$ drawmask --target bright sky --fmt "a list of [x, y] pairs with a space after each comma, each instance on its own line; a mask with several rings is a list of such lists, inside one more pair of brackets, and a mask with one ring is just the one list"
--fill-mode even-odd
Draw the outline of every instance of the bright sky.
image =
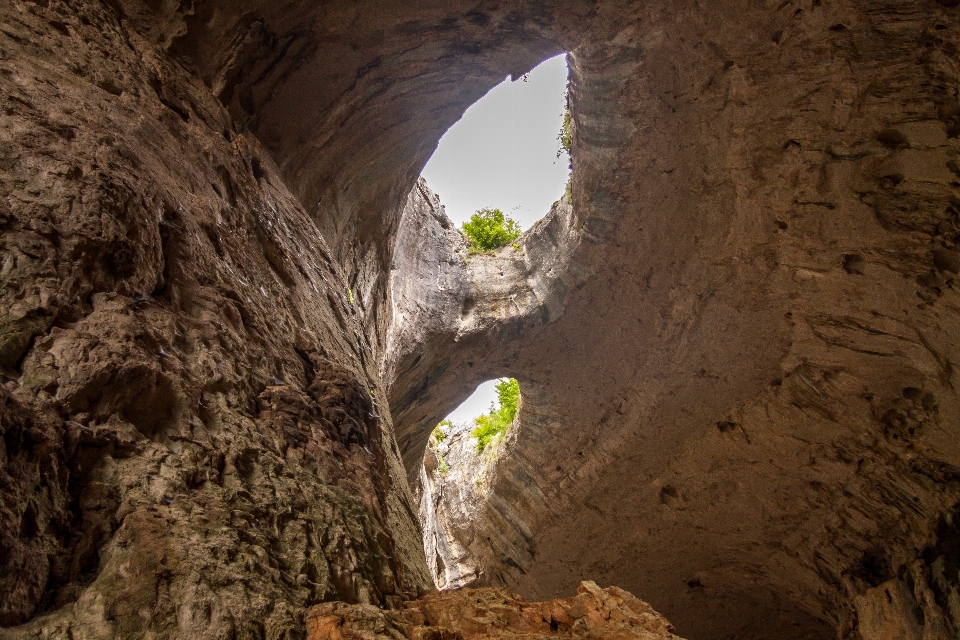
[[496, 402], [497, 398], [495, 387], [497, 380], [495, 379], [486, 382], [480, 385], [475, 393], [466, 400], [452, 413], [446, 418], [455, 423], [467, 422], [471, 422], [477, 417], [486, 413], [489, 409], [492, 402]]
[[[563, 122], [567, 76], [566, 56], [560, 55], [546, 61], [531, 71], [525, 83], [521, 78], [512, 83], [508, 78], [467, 110], [463, 117], [443, 136], [436, 151], [422, 172], [430, 188], [439, 195], [449, 217], [459, 226], [478, 209], [485, 207], [499, 208], [519, 222], [524, 230], [548, 213], [552, 203], [563, 195], [569, 172], [567, 155], [556, 156], [559, 145], [557, 137]], [[447, 417], [455, 423], [468, 422], [485, 413], [496, 399], [495, 379], [480, 385], [475, 393]]]
[[436, 151], [422, 172], [430, 188], [438, 194], [448, 216], [459, 226], [478, 209], [485, 207], [499, 208], [521, 224], [525, 230], [549, 212], [552, 203], [563, 195], [569, 171], [567, 154], [555, 157], [560, 144], [557, 139], [563, 120], [567, 74], [565, 55], [559, 55], [544, 62], [530, 73], [526, 82], [520, 79], [513, 83], [508, 78], [467, 110], [464, 116], [443, 136]]

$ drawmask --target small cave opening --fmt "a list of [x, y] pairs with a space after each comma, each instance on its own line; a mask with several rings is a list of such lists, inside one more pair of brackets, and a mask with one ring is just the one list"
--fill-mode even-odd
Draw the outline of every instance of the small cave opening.
[[433, 428], [425, 451], [420, 476], [420, 522], [424, 534], [423, 545], [429, 568], [438, 589], [443, 590], [475, 585], [481, 573], [473, 558], [473, 551], [461, 542], [474, 536], [464, 536], [461, 530], [472, 522], [461, 515], [478, 509], [489, 486], [489, 474], [503, 448], [508, 446], [508, 435], [515, 425], [520, 401], [520, 386], [515, 378], [498, 378], [481, 383], [471, 396]]
[[546, 60], [527, 73], [515, 79], [508, 77], [471, 106], [441, 139], [436, 150], [421, 173], [430, 189], [439, 196], [449, 217], [459, 227], [480, 211], [500, 211], [510, 220], [515, 221], [517, 232], [529, 229], [566, 193], [570, 174], [570, 113], [568, 103], [569, 66], [566, 54], [561, 54]]

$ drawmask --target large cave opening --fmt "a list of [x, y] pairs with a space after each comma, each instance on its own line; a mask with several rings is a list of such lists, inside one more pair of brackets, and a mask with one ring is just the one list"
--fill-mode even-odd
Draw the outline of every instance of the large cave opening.
[[[448, 389], [438, 388], [433, 398], [416, 397], [416, 406], [441, 405], [443, 420], [424, 414], [417, 429], [423, 455], [415, 485], [428, 567], [437, 586], [443, 590], [482, 582], [480, 558], [489, 555], [496, 542], [480, 531], [467, 531], [477, 524], [477, 511], [483, 508], [489, 488], [487, 477], [501, 452], [508, 447], [519, 401], [519, 385], [514, 378], [476, 379], [484, 374], [477, 362], [488, 358], [451, 358], [465, 344], [488, 333], [491, 321], [511, 324], [531, 314], [517, 299], [521, 290], [530, 287], [532, 265], [543, 264], [544, 253], [556, 253], [554, 242], [542, 242], [547, 233], [531, 231], [545, 217], [557, 221], [561, 209], [569, 216], [571, 188], [571, 137], [570, 56], [561, 54], [548, 58], [525, 73], [508, 77], [465, 110], [464, 114], [442, 137], [411, 198], [422, 205], [426, 200], [432, 215], [410, 225], [418, 246], [414, 254], [418, 269], [395, 269], [394, 295], [401, 299], [410, 281], [427, 282], [438, 292], [455, 291], [456, 302], [418, 285], [409, 298], [435, 318], [450, 306], [458, 310], [451, 322], [457, 327], [453, 343], [431, 355], [448, 361], [443, 375], [457, 377], [457, 384]], [[492, 224], [491, 212], [506, 221], [502, 241], [480, 242], [493, 231], [476, 227], [484, 221]], [[468, 243], [466, 255], [451, 227], [461, 229]], [[496, 368], [510, 370], [508, 355]], [[476, 389], [467, 399], [461, 394], [472, 385]], [[424, 362], [423, 351], [415, 351], [415, 361]], [[450, 250], [437, 252], [437, 244], [447, 245]], [[405, 238], [402, 234], [396, 246], [404, 248]], [[394, 415], [401, 415], [402, 407], [394, 405]], [[453, 399], [437, 398], [447, 392]], [[437, 240], [423, 243], [424, 236]]]
[[563, 194], [569, 179], [569, 143], [563, 143], [565, 122], [569, 139], [569, 118], [567, 106], [568, 65], [565, 53], [544, 61], [527, 73], [515, 79], [508, 77], [468, 108], [462, 117], [445, 133], [421, 174], [431, 189], [440, 196], [448, 216], [457, 226], [468, 220], [475, 211], [485, 208], [499, 208], [526, 229], [543, 217]]
[[[382, 373], [391, 383], [390, 404], [405, 465], [413, 486], [431, 430], [442, 418], [470, 422], [483, 411], [455, 417], [458, 405], [475, 403], [483, 409], [496, 397], [492, 375], [510, 369], [511, 353], [523, 342], [522, 334], [539, 328], [561, 311], [564, 265], [577, 242], [572, 204], [572, 166], [575, 53], [553, 53], [512, 73], [472, 102], [445, 132], [406, 201], [396, 238], [389, 286], [390, 320]], [[502, 214], [505, 227], [517, 222], [509, 241], [479, 247], [469, 226], [488, 213]]]
[[[571, 595], [583, 578], [626, 588], [669, 617], [681, 635], [702, 640], [951, 637], [960, 624], [954, 527], [960, 496], [960, 403], [957, 391], [960, 246], [957, 20], [952, 1], [820, 2], [641, 3], [612, 0], [390, 2], [385, 0], [171, 2], [15, 0], [0, 4], [0, 249], [0, 431], [4, 431], [0, 486], [0, 619], [5, 637], [303, 637], [304, 613], [317, 603], [366, 603], [394, 608], [432, 588], [412, 494], [434, 426], [483, 381], [509, 373], [524, 385], [521, 412], [490, 472], [441, 489], [461, 506], [450, 517], [462, 555], [431, 549], [447, 585], [497, 585], [539, 600]], [[437, 197], [417, 178], [444, 132], [506, 76], [522, 91], [524, 74], [560, 51], [568, 51], [574, 166], [569, 190], [555, 188], [530, 214], [549, 213], [509, 247], [475, 257]], [[499, 168], [517, 155], [507, 142], [482, 164]], [[461, 209], [519, 206], [481, 190], [485, 200]], [[454, 189], [434, 184], [455, 219]]]

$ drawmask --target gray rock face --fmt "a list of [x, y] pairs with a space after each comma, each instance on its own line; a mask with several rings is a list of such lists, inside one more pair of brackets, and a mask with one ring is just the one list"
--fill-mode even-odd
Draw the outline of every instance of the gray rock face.
[[[515, 513], [511, 498], [490, 491], [490, 483], [503, 442], [478, 456], [470, 425], [460, 425], [443, 444], [428, 438], [433, 426], [483, 382], [502, 375], [512, 375], [511, 352], [564, 313], [565, 293], [588, 277], [572, 258], [582, 236], [574, 225], [573, 209], [566, 196], [515, 243], [489, 254], [469, 254], [466, 240], [447, 218], [440, 200], [421, 179], [409, 196], [401, 218], [390, 282], [391, 315], [381, 373], [384, 379], [396, 381], [390, 388], [390, 404], [397, 423], [406, 426], [396, 434], [415, 495], [419, 495], [425, 554], [438, 589], [506, 583], [502, 566], [484, 563], [491, 554], [512, 566], [513, 557], [528, 556], [532, 538], [522, 515]], [[441, 473], [439, 455], [450, 468]], [[525, 404], [533, 396], [524, 386]], [[522, 492], [513, 498], [525, 500]], [[507, 440], [515, 440], [515, 429]]]
[[[523, 401], [515, 444], [494, 466], [471, 536], [457, 537], [460, 547], [489, 536], [487, 548], [474, 546], [472, 564], [489, 584], [503, 584], [538, 599], [568, 592], [584, 577], [621, 584], [650, 601], [690, 637], [831, 637], [835, 634], [878, 637], [920, 624], [931, 634], [957, 625], [949, 603], [958, 589], [950, 571], [960, 456], [953, 433], [959, 418], [953, 367], [958, 347], [951, 260], [960, 238], [953, 172], [955, 97], [934, 89], [956, 75], [946, 58], [956, 19], [933, 2], [893, 12], [863, 5], [794, 7], [787, 13], [741, 7], [739, 14], [646, 7], [617, 38], [579, 48], [571, 55], [574, 138], [571, 228], [577, 230], [565, 260], [571, 286], [560, 288], [549, 323], [530, 315], [477, 351], [455, 341], [434, 359], [430, 347], [419, 350], [426, 363], [395, 371], [391, 389], [400, 435], [413, 426], [421, 434], [469, 391], [447, 398], [457, 378], [479, 368], [484, 379], [506, 374], [520, 379]], [[903, 618], [907, 609], [924, 611], [923, 622]], [[453, 312], [434, 325], [455, 322]]]
[[429, 431], [482, 382], [500, 376], [507, 362], [494, 356], [537, 332], [562, 313], [564, 294], [577, 279], [569, 259], [579, 240], [569, 200], [558, 201], [544, 219], [510, 245], [489, 254], [469, 254], [467, 241], [447, 217], [439, 200], [421, 179], [408, 198], [401, 219], [391, 271], [389, 297], [391, 306], [381, 376], [394, 382], [389, 389], [391, 410], [398, 424], [406, 425], [396, 436], [412, 482], [417, 476]]
[[424, 549], [428, 566], [438, 589], [446, 590], [472, 586], [480, 581], [480, 569], [475, 560], [480, 554], [470, 549], [475, 546], [486, 547], [483, 532], [476, 524], [478, 520], [478, 510], [487, 500], [485, 479], [494, 451], [477, 452], [475, 438], [470, 437], [471, 425], [462, 424], [442, 429], [446, 436], [441, 442], [431, 438], [425, 451], [419, 482], [420, 496], [420, 522], [424, 532]]
[[[0, 367], [2, 374], [0, 485], [0, 637], [297, 638], [307, 606], [329, 599], [390, 604], [431, 585], [408, 481], [416, 481], [431, 427], [483, 380], [509, 374], [522, 384], [520, 416], [460, 531], [446, 538], [459, 573], [539, 599], [571, 594], [582, 579], [620, 585], [666, 614], [682, 636], [704, 639], [950, 636], [957, 627], [957, 509], [960, 504], [958, 243], [960, 239], [958, 17], [952, 1], [629, 2], [614, 0], [396, 2], [392, 0], [168, 3], [134, 0], [13, 0], [0, 6]], [[495, 83], [561, 51], [570, 51], [573, 142], [572, 194], [514, 247], [472, 258], [416, 177], [444, 130]]]
[[528, 549], [532, 539], [531, 532], [526, 530], [522, 516], [514, 511], [514, 506], [502, 496], [491, 491], [491, 480], [496, 477], [501, 459], [509, 466], [511, 449], [515, 447], [520, 422], [516, 419], [508, 432], [493, 439], [482, 452], [477, 450], [477, 439], [470, 436], [475, 424], [459, 424], [441, 429], [446, 436], [441, 442], [431, 437], [426, 448], [418, 485], [420, 493], [420, 521], [424, 534], [424, 549], [428, 566], [438, 589], [447, 590], [506, 581], [503, 575], [490, 576], [485, 573], [491, 569], [502, 570], [498, 566], [482, 562], [492, 555], [504, 559], [518, 556]]

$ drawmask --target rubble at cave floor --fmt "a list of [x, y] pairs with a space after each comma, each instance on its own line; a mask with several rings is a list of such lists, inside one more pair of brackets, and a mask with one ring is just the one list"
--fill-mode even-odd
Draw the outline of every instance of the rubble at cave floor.
[[401, 640], [468, 640], [486, 638], [562, 638], [624, 640], [683, 640], [672, 633], [672, 625], [644, 602], [618, 587], [599, 588], [594, 582], [586, 581], [580, 584], [577, 596], [544, 602], [529, 602], [505, 589], [497, 588], [466, 589], [429, 594], [418, 600], [406, 603], [403, 609], [383, 611], [372, 605], [351, 605], [340, 602], [325, 603], [312, 608], [307, 616], [308, 640]]

